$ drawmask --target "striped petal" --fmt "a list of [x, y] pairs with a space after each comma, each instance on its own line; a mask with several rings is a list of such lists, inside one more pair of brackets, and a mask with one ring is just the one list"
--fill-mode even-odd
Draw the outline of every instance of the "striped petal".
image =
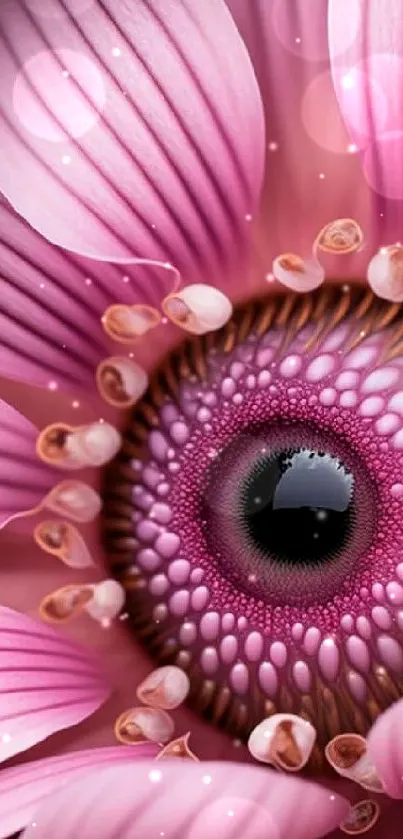
[[33, 424], [8, 404], [0, 400], [0, 529], [6, 525], [9, 521], [24, 512], [38, 507], [55, 482], [55, 471], [40, 461], [36, 454], [35, 448], [38, 431]]
[[92, 714], [105, 702], [110, 692], [98, 664], [87, 652], [38, 622], [5, 607], [0, 607], [0, 761], [4, 761], [59, 731], [77, 724]]
[[247, 835], [248, 839], [305, 839], [318, 839], [334, 829], [348, 812], [348, 802], [316, 785], [247, 765], [213, 762], [177, 761], [143, 762], [90, 774], [52, 796], [35, 815], [34, 824], [24, 834], [24, 839], [49, 839], [52, 835], [62, 839], [94, 839], [141, 839], [166, 835], [171, 839], [203, 839], [207, 836], [218, 836], [222, 839], [239, 839]]
[[50, 244], [17, 215], [8, 205], [0, 203], [0, 375], [52, 389], [59, 387], [75, 392], [79, 389], [95, 388], [95, 370], [101, 359], [107, 354], [110, 341], [101, 325], [101, 317], [112, 303], [132, 304], [143, 303], [158, 307], [161, 301], [175, 286], [175, 272], [162, 267], [128, 266], [121, 267], [74, 256]]
[[23, 828], [31, 821], [44, 800], [61, 787], [92, 770], [99, 770], [129, 763], [131, 765], [139, 759], [152, 759], [158, 752], [158, 746], [150, 743], [144, 743], [129, 747], [108, 747], [74, 752], [3, 770], [0, 775], [0, 839], [6, 837]]
[[70, 1], [52, 0], [52, 14], [41, 14], [39, 3], [0, 4], [1, 140], [0, 187], [13, 206], [48, 239], [74, 252], [101, 259], [131, 261], [136, 255], [165, 260], [177, 265], [188, 280], [216, 276], [237, 259], [249, 226], [245, 218], [253, 214], [260, 187], [264, 161], [264, 131], [260, 97], [248, 55], [223, 0], [171, 0], [138, 0], [134, 3], [118, 3], [112, 0], [90, 4], [86, 14], [69, 13]]
[[368, 740], [369, 750], [372, 760], [389, 796], [396, 799], [403, 799], [403, 700], [399, 700], [383, 713], [372, 728]]

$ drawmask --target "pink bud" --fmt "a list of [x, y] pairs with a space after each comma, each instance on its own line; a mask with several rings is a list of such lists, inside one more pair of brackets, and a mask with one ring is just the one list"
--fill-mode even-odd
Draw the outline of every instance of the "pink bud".
[[403, 246], [399, 244], [394, 245], [381, 248], [377, 254], [371, 259], [367, 271], [367, 276], [368, 282], [374, 294], [383, 299], [393, 302], [403, 302]]
[[171, 710], [176, 708], [184, 702], [190, 690], [190, 684], [189, 679], [186, 673], [178, 667], [170, 665], [155, 669], [137, 688], [137, 696], [140, 701], [150, 706], [167, 710]]
[[268, 763], [287, 771], [297, 772], [305, 766], [309, 759], [316, 740], [316, 731], [310, 723], [302, 718], [292, 714], [274, 714], [257, 725], [253, 730], [248, 741], [248, 748], [253, 757], [261, 762]]
[[315, 289], [321, 285], [325, 278], [325, 271], [319, 262], [314, 258], [304, 260], [300, 257], [294, 254], [282, 254], [274, 260], [272, 267], [273, 274], [278, 281], [288, 288], [297, 292], [304, 293]]
[[118, 616], [124, 605], [126, 597], [123, 587], [116, 581], [112, 579], [107, 579], [92, 586], [93, 595], [90, 601], [86, 603], [85, 608], [87, 612], [94, 620], [98, 621], [105, 627], [109, 625], [111, 621]]
[[154, 742], [165, 743], [171, 740], [174, 730], [174, 724], [171, 718], [165, 711], [157, 709], [144, 707], [136, 707], [126, 711], [120, 715], [115, 724], [115, 734], [118, 740], [124, 744], [129, 745], [146, 740], [150, 740]]
[[67, 451], [70, 456], [76, 463], [78, 468], [84, 466], [100, 466], [105, 464], [111, 460], [117, 453], [121, 445], [121, 437], [118, 431], [111, 424], [104, 422], [97, 422], [79, 428], [67, 437], [66, 446]]
[[42, 506], [62, 516], [66, 516], [76, 522], [82, 523], [91, 522], [99, 515], [102, 503], [99, 495], [94, 489], [81, 481], [69, 480], [62, 482], [53, 488], [44, 500]]
[[204, 284], [193, 284], [165, 298], [162, 305], [164, 312], [171, 321], [185, 330], [193, 334], [202, 335], [219, 329], [225, 325], [232, 316], [233, 309], [230, 300], [220, 291], [215, 287]]

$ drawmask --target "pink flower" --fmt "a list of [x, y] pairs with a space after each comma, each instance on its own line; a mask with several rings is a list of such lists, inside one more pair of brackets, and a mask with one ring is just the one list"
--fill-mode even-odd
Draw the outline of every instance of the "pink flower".
[[[402, 540], [399, 507], [403, 484], [391, 476], [403, 446], [399, 303], [403, 298], [400, 209], [403, 198], [401, 0], [269, 0], [5, 0], [0, 6], [0, 376], [0, 507], [1, 549], [0, 667], [0, 839], [24, 828], [27, 839], [174, 837], [197, 839], [213, 832], [224, 839], [317, 839], [370, 829], [373, 839], [396, 839], [401, 835], [403, 759], [400, 689], [402, 675], [403, 567], [395, 553]], [[295, 410], [311, 406], [320, 433], [340, 408], [333, 436], [348, 429], [360, 393], [360, 433], [374, 461], [362, 468], [353, 487], [385, 471], [387, 490], [368, 491], [354, 514], [361, 527], [350, 563], [298, 572], [297, 583], [284, 594], [289, 571], [268, 567], [244, 547], [229, 500], [241, 481], [236, 470], [261, 454], [261, 438], [248, 430], [234, 458], [231, 446], [235, 413], [247, 428], [248, 393], [259, 391], [255, 410], [274, 410], [281, 384]], [[322, 761], [308, 780], [256, 764], [241, 743], [180, 704], [188, 685], [172, 682], [168, 699], [153, 676], [153, 699], [135, 692], [150, 670], [149, 660], [125, 628], [131, 619], [165, 658], [188, 671], [192, 703], [243, 737], [266, 715], [315, 711], [305, 749], [288, 768], [303, 768], [310, 757], [316, 731]], [[366, 761], [342, 768], [343, 781], [324, 771], [324, 741], [359, 726]], [[182, 331], [194, 337], [194, 357], [172, 363], [156, 410], [151, 395], [132, 420], [118, 411], [140, 403], [155, 370], [177, 343]], [[392, 560], [380, 561], [381, 541], [366, 545], [372, 563], [358, 579], [362, 547], [384, 509], [395, 515]], [[197, 504], [214, 511], [207, 536], [223, 546], [221, 570], [203, 565], [194, 513]], [[273, 743], [272, 723], [259, 729], [251, 750], [257, 759], [285, 769], [284, 739]], [[180, 732], [192, 731], [187, 761], [156, 759], [173, 726], [168, 710]], [[384, 304], [360, 291], [353, 318], [359, 334], [345, 337], [350, 309], [365, 279]], [[107, 498], [106, 528], [117, 553], [111, 558], [101, 538], [100, 513]], [[169, 492], [189, 517], [176, 534]], [[211, 388], [195, 408], [209, 350]], [[148, 709], [147, 732], [131, 709], [142, 700]], [[144, 464], [135, 446], [145, 438], [154, 458]], [[213, 478], [201, 491], [200, 464], [208, 462]], [[179, 377], [186, 384], [176, 406], [169, 401]], [[217, 393], [224, 350], [232, 361]], [[214, 471], [222, 451], [230, 479]], [[318, 390], [308, 398], [297, 389], [305, 380]], [[227, 419], [219, 424], [214, 411], [219, 402]], [[280, 385], [271, 377], [280, 356]], [[118, 454], [116, 473], [103, 471]], [[323, 349], [313, 359], [308, 354], [315, 342]], [[304, 483], [306, 493], [328, 486]], [[233, 307], [251, 302], [232, 320]], [[187, 483], [174, 483], [182, 468]], [[388, 526], [378, 526], [385, 544]], [[358, 580], [350, 599], [349, 579]], [[191, 423], [201, 423], [191, 440]]]

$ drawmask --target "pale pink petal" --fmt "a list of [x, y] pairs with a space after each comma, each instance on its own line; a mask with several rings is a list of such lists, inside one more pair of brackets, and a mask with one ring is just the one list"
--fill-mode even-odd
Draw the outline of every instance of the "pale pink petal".
[[368, 747], [371, 758], [379, 776], [384, 784], [387, 794], [393, 798], [403, 799], [403, 700], [400, 700], [383, 713], [372, 728], [368, 737]]
[[349, 805], [347, 801], [316, 785], [256, 767], [232, 763], [166, 761], [142, 762], [89, 774], [84, 778], [53, 795], [35, 815], [34, 825], [27, 828], [24, 839], [47, 839], [56, 835], [58, 839], [104, 839], [143, 839], [165, 835], [171, 839], [203, 839], [207, 836], [218, 836], [222, 839], [313, 839], [324, 836], [338, 825], [347, 814]]
[[35, 813], [47, 797], [66, 784], [94, 769], [98, 771], [105, 768], [127, 763], [131, 764], [140, 759], [149, 759], [157, 755], [159, 746], [149, 743], [142, 743], [129, 748], [121, 747], [108, 747], [74, 752], [38, 761], [30, 762], [18, 767], [3, 770], [0, 775], [0, 839], [6, 838], [32, 821]]
[[403, 59], [401, 48], [403, 33], [402, 7], [400, 0], [354, 0], [346, 15], [339, 0], [330, 0], [328, 13], [329, 47], [334, 85], [342, 115], [351, 139], [361, 152], [364, 174], [370, 187], [385, 198], [401, 200], [403, 196], [403, 120], [402, 97]]
[[87, 652], [37, 621], [4, 607], [0, 607], [0, 762], [45, 739], [55, 732], [75, 725], [93, 713], [106, 701], [110, 692], [98, 663]]
[[26, 223], [8, 206], [0, 201], [0, 280], [1, 284], [0, 307], [0, 375], [45, 387], [51, 390], [66, 389], [75, 393], [79, 390], [96, 391], [95, 377], [97, 366], [105, 356], [110, 355], [111, 343], [102, 323], [103, 314], [114, 304], [149, 304], [159, 308], [162, 299], [176, 287], [176, 276], [173, 271], [163, 267], [119, 266], [91, 260], [64, 252], [49, 243]]
[[36, 440], [38, 432], [34, 425], [8, 404], [0, 400], [0, 528], [13, 518], [26, 511], [38, 507], [51, 488], [55, 481], [55, 471], [39, 460], [36, 453]]
[[158, 0], [119, 4], [113, 0], [92, 4], [84, 16], [67, 16], [62, 0], [53, 0], [59, 16], [37, 16], [24, 4], [0, 4], [1, 142], [0, 187], [15, 208], [46, 237], [69, 250], [107, 260], [130, 260], [137, 255], [171, 261], [186, 277], [217, 274], [239, 257], [241, 244], [248, 235], [247, 216], [254, 212], [263, 171], [264, 133], [260, 97], [248, 55], [223, 0], [206, 0], [202, 3]]

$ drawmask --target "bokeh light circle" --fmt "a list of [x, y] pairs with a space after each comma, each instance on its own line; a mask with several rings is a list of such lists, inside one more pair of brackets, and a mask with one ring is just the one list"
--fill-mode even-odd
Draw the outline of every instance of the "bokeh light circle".
[[385, 198], [397, 200], [403, 199], [403, 130], [387, 132], [377, 137], [377, 140], [368, 147], [364, 155], [363, 166], [365, 176], [370, 187]]
[[[273, 26], [277, 36], [285, 48], [307, 61], [321, 61], [329, 58], [329, 48], [327, 26], [326, 3], [322, 0], [293, 0], [292, 4], [285, 0], [273, 0], [272, 5], [272, 18]], [[361, 0], [349, 0], [347, 11], [341, 1], [337, 0], [342, 8], [342, 13], [336, 15], [332, 21], [332, 25], [334, 37], [332, 42], [337, 44], [337, 52], [333, 47], [332, 54], [341, 54], [349, 48], [356, 38], [360, 30], [362, 15], [362, 7]]]
[[13, 91], [13, 103], [14, 111], [20, 122], [28, 131], [36, 136], [51, 142], [62, 142], [70, 138], [78, 138], [90, 130], [97, 122], [106, 102], [106, 92], [102, 76], [93, 60], [78, 52], [68, 49], [61, 49], [54, 51], [42, 51], [28, 60], [16, 78]]
[[316, 76], [309, 84], [302, 99], [301, 110], [302, 121], [306, 131], [313, 141], [322, 148], [335, 153], [348, 153], [351, 141], [342, 118], [333, 85], [332, 77], [330, 72], [325, 72]]

